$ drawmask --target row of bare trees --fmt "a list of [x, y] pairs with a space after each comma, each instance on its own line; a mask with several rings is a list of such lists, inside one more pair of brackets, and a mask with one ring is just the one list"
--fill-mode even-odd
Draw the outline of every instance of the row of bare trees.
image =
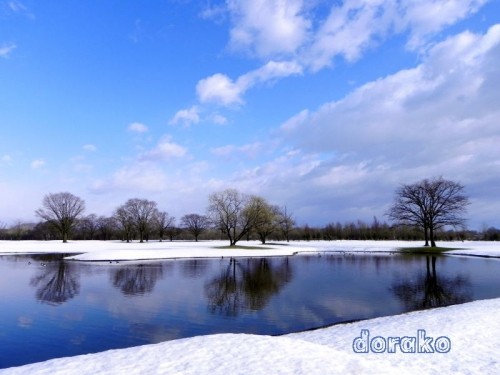
[[[295, 223], [292, 217], [286, 210], [270, 204], [262, 197], [243, 194], [234, 189], [229, 189], [210, 195], [207, 215], [192, 213], [183, 216], [180, 221], [180, 228], [176, 227], [175, 219], [166, 212], [159, 210], [157, 202], [151, 200], [134, 198], [128, 200], [116, 209], [111, 217], [98, 217], [94, 213], [84, 217], [85, 203], [82, 199], [67, 192], [46, 195], [42, 202], [42, 208], [35, 211], [36, 215], [41, 218], [46, 225], [45, 231], [56, 231], [66, 243], [71, 233], [77, 231], [84, 234], [85, 238], [93, 239], [99, 232], [104, 239], [108, 239], [109, 233], [118, 230], [123, 241], [129, 242], [137, 238], [141, 242], [147, 241], [154, 236], [161, 241], [167, 236], [172, 240], [182, 229], [191, 234], [197, 242], [199, 236], [210, 229], [227, 236], [232, 247], [243, 238], [249, 239], [251, 235], [257, 236], [264, 244], [269, 236], [279, 230], [283, 235], [285, 239], [289, 240], [289, 234]], [[47, 239], [52, 237], [50, 233], [43, 237]]]
[[[465, 194], [463, 185], [440, 177], [400, 186], [396, 191], [394, 201], [386, 215], [395, 224], [391, 226], [375, 218], [369, 226], [361, 221], [344, 224], [329, 224], [322, 228], [295, 227], [295, 220], [286, 207], [282, 208], [272, 204], [262, 197], [254, 195], [247, 195], [235, 189], [227, 189], [209, 195], [206, 215], [191, 213], [182, 217], [178, 227], [174, 217], [159, 209], [156, 202], [145, 199], [132, 198], [116, 208], [111, 217], [97, 217], [94, 213], [84, 217], [85, 203], [82, 199], [67, 192], [46, 195], [42, 202], [42, 207], [34, 212], [43, 221], [34, 229], [44, 239], [61, 238], [66, 243], [71, 233], [80, 238], [89, 239], [99, 238], [105, 240], [118, 237], [127, 242], [137, 239], [142, 242], [155, 238], [161, 241], [167, 237], [171, 240], [183, 233], [189, 233], [197, 242], [202, 233], [211, 239], [223, 237], [228, 238], [230, 246], [235, 246], [239, 240], [257, 238], [264, 244], [269, 238], [289, 241], [291, 239], [309, 240], [314, 239], [332, 240], [343, 239], [424, 239], [426, 246], [435, 246], [436, 237], [443, 238], [443, 233], [451, 233], [445, 229], [452, 228], [454, 234], [444, 238], [452, 239], [458, 232], [460, 240], [466, 238], [464, 214], [469, 201]], [[21, 239], [23, 229], [22, 225], [17, 225], [17, 239]], [[0, 225], [0, 236], [8, 230]], [[493, 227], [489, 232], [495, 235]]]

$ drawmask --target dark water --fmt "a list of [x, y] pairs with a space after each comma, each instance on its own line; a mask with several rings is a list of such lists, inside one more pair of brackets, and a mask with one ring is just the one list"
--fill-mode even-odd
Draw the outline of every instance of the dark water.
[[495, 260], [466, 258], [413, 256], [327, 255], [297, 256], [289, 258], [177, 260], [128, 264], [95, 264], [61, 261], [58, 256], [0, 256], [0, 369], [49, 359], [127, 347], [204, 334], [235, 332], [263, 334], [281, 334], [353, 320], [370, 318], [500, 296], [500, 262]]

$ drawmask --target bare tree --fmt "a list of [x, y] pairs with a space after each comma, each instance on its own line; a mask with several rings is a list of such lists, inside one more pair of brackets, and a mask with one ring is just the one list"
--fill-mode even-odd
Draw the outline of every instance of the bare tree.
[[[141, 199], [133, 198], [135, 199], [130, 199], [122, 206], [118, 209], [121, 209], [120, 216], [123, 218], [118, 218], [123, 227], [124, 219], [127, 223], [131, 219], [139, 234], [141, 244], [147, 236], [150, 230], [157, 211], [157, 202]], [[126, 242], [129, 242], [128, 237]]]
[[[163, 240], [164, 235], [169, 231], [169, 229], [175, 226], [175, 217], [171, 216], [169, 216], [167, 212], [161, 211], [157, 211], [154, 220], [154, 226], [155, 226], [159, 236], [159, 241], [162, 242]], [[171, 239], [172, 241], [172, 236]]]
[[171, 226], [167, 227], [167, 228], [165, 232], [168, 237], [170, 242], [172, 242], [174, 239], [175, 238], [180, 235], [181, 231], [182, 233], [181, 229], [176, 226], [175, 225], [175, 219], [174, 217], [174, 221]]
[[292, 214], [288, 211], [286, 206], [283, 207], [283, 208], [279, 210], [278, 215], [278, 221], [280, 229], [287, 242], [289, 242], [289, 238], [290, 232], [293, 228], [295, 224], [295, 221]]
[[100, 235], [100, 238], [105, 241], [111, 238], [112, 235], [115, 230], [117, 225], [116, 218], [114, 217], [110, 217], [100, 216], [97, 220], [98, 231]]
[[134, 220], [131, 213], [127, 209], [124, 204], [116, 209], [114, 214], [114, 218], [121, 228], [123, 236], [121, 240], [126, 240], [127, 243], [131, 241], [134, 229]]
[[84, 239], [87, 239], [87, 235], [88, 235], [88, 239], [93, 240], [99, 227], [99, 223], [97, 215], [93, 214], [89, 214], [82, 219], [81, 218], [80, 225]]
[[50, 194], [45, 196], [42, 202], [42, 208], [35, 211], [35, 214], [55, 227], [61, 234], [63, 239], [63, 243], [67, 242], [70, 232], [85, 209], [85, 202], [81, 198], [77, 197], [70, 193], [66, 192]]
[[214, 193], [209, 196], [208, 216], [216, 227], [227, 236], [230, 242], [230, 246], [234, 246], [242, 238], [249, 233], [252, 228], [253, 222], [253, 218], [247, 208], [250, 198], [246, 195], [241, 193], [235, 189], [227, 189], [221, 192]]
[[465, 225], [465, 220], [463, 216], [469, 203], [468, 197], [464, 193], [464, 186], [459, 183], [441, 178], [426, 179], [410, 185], [402, 185], [396, 190], [395, 199], [387, 214], [390, 219], [401, 224], [417, 226], [424, 231], [425, 239], [425, 246], [429, 246], [429, 239], [432, 247], [436, 247], [435, 238], [435, 231], [446, 226], [461, 227]]
[[181, 224], [183, 228], [184, 228], [189, 232], [195, 237], [195, 241], [198, 242], [198, 238], [200, 234], [207, 230], [210, 226], [210, 220], [207, 216], [196, 214], [186, 214], [181, 219]]

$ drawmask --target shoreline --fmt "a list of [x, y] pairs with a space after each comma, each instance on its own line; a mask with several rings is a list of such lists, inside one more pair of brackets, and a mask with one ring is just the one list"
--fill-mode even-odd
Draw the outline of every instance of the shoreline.
[[[421, 247], [422, 241], [387, 241], [361, 240], [316, 241], [274, 242], [262, 245], [259, 241], [250, 241], [240, 242], [235, 249], [227, 247], [227, 241], [181, 241], [163, 242], [153, 241], [141, 243], [137, 242], [84, 240], [65, 243], [58, 241], [0, 241], [0, 255], [62, 253], [67, 254], [64, 260], [73, 261], [101, 262], [112, 261], [157, 261], [171, 259], [186, 259], [218, 258], [300, 256], [310, 254], [340, 254], [344, 255], [357, 254], [388, 254], [393, 255], [402, 253], [397, 248], [405, 247], [407, 255], [419, 253], [408, 251], [409, 247]], [[448, 251], [442, 252], [436, 254], [477, 257], [495, 259], [500, 259], [500, 242], [470, 241], [464, 243], [460, 242], [442, 242], [439, 246], [452, 248]], [[461, 249], [456, 249], [459, 244]]]

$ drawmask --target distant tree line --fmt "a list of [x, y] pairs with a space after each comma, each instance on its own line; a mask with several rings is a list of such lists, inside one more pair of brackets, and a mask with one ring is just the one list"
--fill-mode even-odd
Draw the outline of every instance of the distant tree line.
[[[292, 225], [288, 231], [288, 241], [307, 241], [320, 240], [324, 241], [347, 240], [390, 240], [425, 241], [424, 235], [420, 229], [413, 226], [390, 225], [375, 218], [371, 223], [360, 220], [341, 223], [339, 222], [330, 223], [324, 226]], [[123, 229], [114, 216], [99, 216], [91, 214], [80, 218], [71, 233], [71, 240], [126, 240]], [[12, 225], [0, 224], [0, 240], [61, 240], [62, 236], [56, 229], [46, 222], [32, 223], [18, 222]], [[182, 240], [191, 241], [196, 239], [195, 233], [187, 229], [183, 222], [169, 216], [172, 221], [163, 228], [159, 225], [151, 227], [145, 240], [166, 241]], [[436, 241], [452, 241], [471, 240], [500, 241], [500, 229], [493, 227], [488, 227], [479, 231], [473, 230], [438, 230], [435, 234]], [[196, 225], [192, 229], [198, 233], [197, 240], [224, 240], [228, 238], [219, 230], [211, 225], [204, 228], [203, 224], [196, 229]], [[266, 237], [266, 242], [279, 241], [287, 241], [286, 236], [278, 230]], [[140, 234], [133, 226], [129, 234], [129, 241], [140, 241]], [[261, 240], [256, 232], [252, 232], [242, 240]], [[192, 215], [205, 216], [196, 214], [187, 214]]]
[[342, 223], [336, 222], [321, 226], [297, 225], [294, 216], [287, 208], [271, 204], [263, 197], [245, 194], [235, 189], [227, 189], [209, 195], [206, 213], [189, 213], [178, 219], [159, 209], [157, 202], [144, 199], [132, 198], [116, 208], [111, 216], [84, 215], [85, 201], [67, 192], [49, 194], [44, 197], [41, 208], [34, 212], [42, 221], [32, 224], [18, 222], [10, 227], [0, 222], [0, 239], [11, 240], [61, 240], [65, 242], [70, 238], [77, 240], [121, 240], [127, 242], [157, 240], [213, 240], [227, 239], [232, 247], [240, 240], [259, 240], [264, 244], [269, 241], [354, 240], [423, 240], [427, 245], [430, 238], [433, 247], [436, 240], [500, 240], [500, 230], [493, 227], [484, 229], [480, 232], [465, 230], [463, 215], [468, 199], [463, 193], [463, 185], [440, 178], [435, 178], [408, 185], [403, 185], [396, 190], [395, 201], [386, 215], [394, 224], [389, 224], [375, 217], [368, 223], [361, 220]]

